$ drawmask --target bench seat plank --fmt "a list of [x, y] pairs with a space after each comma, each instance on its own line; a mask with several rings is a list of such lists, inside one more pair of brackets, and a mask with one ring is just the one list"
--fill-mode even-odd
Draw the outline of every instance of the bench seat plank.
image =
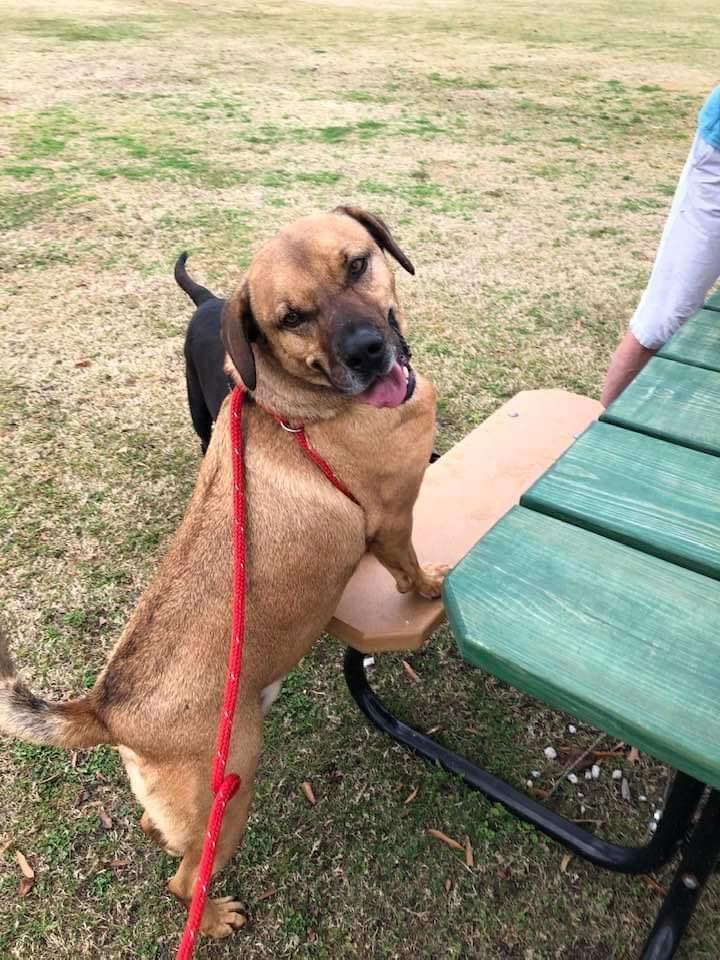
[[605, 423], [595, 423], [576, 442], [522, 497], [521, 504], [594, 531], [720, 580], [720, 458]]
[[522, 507], [515, 507], [486, 534], [445, 580], [445, 607], [461, 652], [468, 661], [550, 705], [563, 709], [702, 781], [720, 789], [720, 592], [717, 582], [578, 527]]
[[684, 363], [714, 370], [720, 370], [720, 317], [715, 310], [703, 309], [694, 314], [664, 346], [659, 352], [658, 356]]
[[720, 454], [720, 373], [698, 367], [690, 366], [654, 356], [637, 377], [601, 416], [602, 421], [631, 429], [716, 455]]

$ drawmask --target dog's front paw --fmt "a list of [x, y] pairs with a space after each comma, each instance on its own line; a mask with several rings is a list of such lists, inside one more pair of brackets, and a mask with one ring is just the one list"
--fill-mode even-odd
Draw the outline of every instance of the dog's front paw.
[[414, 584], [414, 591], [426, 599], [435, 599], [440, 597], [444, 578], [449, 573], [451, 568], [447, 564], [433, 563], [422, 564], [419, 570], [419, 574]]
[[218, 939], [226, 938], [236, 930], [245, 925], [247, 918], [243, 910], [242, 904], [229, 897], [225, 897], [207, 901], [204, 908], [201, 926], [201, 932], [205, 935]]

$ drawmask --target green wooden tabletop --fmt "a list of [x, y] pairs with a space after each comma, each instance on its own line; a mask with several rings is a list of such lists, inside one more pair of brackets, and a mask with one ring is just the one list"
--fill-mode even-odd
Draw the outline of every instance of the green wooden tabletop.
[[692, 316], [659, 352], [658, 356], [697, 366], [720, 371], [720, 317], [717, 310], [703, 309]]
[[584, 527], [712, 577], [720, 578], [720, 458], [599, 421], [592, 425], [573, 445], [521, 498], [523, 505]]
[[582, 528], [523, 507], [515, 507], [486, 534], [446, 579], [444, 593], [448, 616], [464, 658], [550, 705], [567, 711], [704, 782], [720, 789], [720, 592], [716, 581]]
[[720, 373], [655, 356], [601, 417], [603, 421], [716, 455], [720, 454]]
[[720, 373], [708, 360], [720, 312], [700, 311], [665, 354], [652, 360], [618, 399], [523, 496], [522, 501], [489, 531], [445, 580], [444, 594], [447, 614], [463, 657], [550, 705], [563, 709], [720, 790], [720, 518]]

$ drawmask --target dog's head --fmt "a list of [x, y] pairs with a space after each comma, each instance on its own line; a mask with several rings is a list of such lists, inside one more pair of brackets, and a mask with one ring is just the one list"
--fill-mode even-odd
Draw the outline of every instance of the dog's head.
[[377, 406], [396, 406], [410, 398], [415, 384], [408, 347], [403, 337], [393, 276], [382, 252], [386, 251], [410, 274], [415, 270], [381, 219], [356, 207], [340, 207], [328, 214], [304, 218], [281, 230], [254, 258], [239, 289], [225, 304], [223, 315], [223, 337], [230, 357], [248, 390], [256, 389], [255, 350], [265, 350], [286, 373], [301, 380]]

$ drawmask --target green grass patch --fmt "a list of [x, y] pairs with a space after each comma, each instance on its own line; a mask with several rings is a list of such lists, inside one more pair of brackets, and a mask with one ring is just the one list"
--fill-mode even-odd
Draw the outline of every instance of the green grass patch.
[[81, 42], [91, 42], [108, 43], [124, 41], [139, 41], [147, 38], [149, 34], [146, 24], [124, 18], [107, 18], [91, 21], [83, 21], [66, 18], [42, 18], [10, 17], [5, 22], [4, 27], [5, 31], [11, 31], [45, 39], [72, 43]]
[[84, 204], [95, 198], [91, 195], [82, 193], [63, 184], [27, 192], [4, 193], [0, 198], [0, 231], [10, 231], [19, 229], [30, 223], [51, 217], [59, 211]]

